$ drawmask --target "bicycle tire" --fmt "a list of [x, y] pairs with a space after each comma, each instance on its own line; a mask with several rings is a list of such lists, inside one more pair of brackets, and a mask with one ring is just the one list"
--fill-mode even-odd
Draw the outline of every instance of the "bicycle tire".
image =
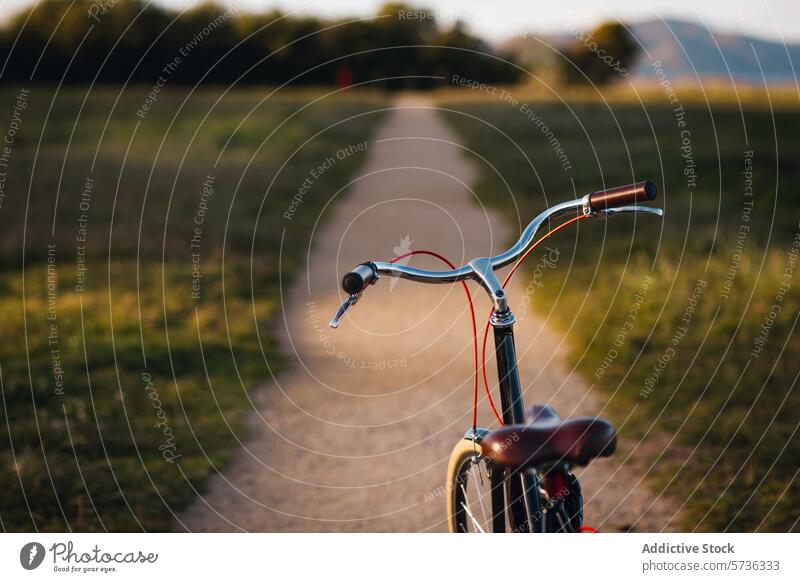
[[[491, 487], [488, 473], [484, 475], [474, 473], [482, 470], [481, 464], [487, 464], [485, 457], [480, 457], [480, 447], [475, 445], [472, 440], [464, 439], [456, 444], [451, 454], [448, 464], [446, 482], [446, 508], [449, 532], [454, 533], [492, 532], [491, 501]], [[470, 503], [470, 499], [479, 501], [473, 509]]]

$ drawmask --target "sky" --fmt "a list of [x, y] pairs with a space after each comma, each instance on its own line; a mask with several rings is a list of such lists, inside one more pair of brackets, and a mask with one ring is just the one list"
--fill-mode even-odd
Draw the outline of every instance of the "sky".
[[[750, 35], [780, 42], [800, 43], [800, 0], [431, 0], [423, 1], [407, 0], [407, 4], [431, 9], [437, 19], [445, 23], [463, 19], [472, 31], [492, 41], [499, 41], [519, 33], [530, 31], [550, 34], [562, 32], [574, 26], [584, 30], [606, 20], [619, 20], [631, 22], [663, 18], [674, 18], [697, 22], [719, 32]], [[259, 11], [271, 8], [279, 8], [285, 11], [298, 11], [327, 16], [369, 16], [384, 2], [380, 0], [218, 0], [218, 4], [239, 6], [245, 9]], [[31, 0], [0, 0], [0, 14], [7, 16], [28, 5], [32, 4]], [[156, 2], [174, 8], [183, 8], [202, 0], [156, 0]], [[96, 0], [100, 2], [113, 2], [113, 0]]]

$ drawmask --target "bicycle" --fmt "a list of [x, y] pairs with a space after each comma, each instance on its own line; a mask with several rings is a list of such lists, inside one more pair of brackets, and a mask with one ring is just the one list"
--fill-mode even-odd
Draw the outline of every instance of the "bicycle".
[[[526, 227], [516, 244], [502, 254], [475, 259], [458, 268], [432, 250], [407, 253], [432, 255], [448, 264], [450, 270], [436, 271], [397, 264], [398, 257], [389, 262], [364, 262], [342, 277], [342, 288], [348, 295], [329, 324], [335, 329], [344, 315], [360, 298], [364, 290], [384, 275], [428, 283], [462, 283], [471, 308], [475, 367], [473, 407], [473, 424], [453, 449], [448, 465], [446, 487], [448, 528], [452, 532], [581, 532], [594, 530], [583, 525], [583, 506], [580, 485], [572, 471], [575, 466], [585, 466], [595, 458], [611, 456], [616, 448], [616, 431], [612, 424], [604, 419], [592, 417], [562, 420], [550, 406], [536, 405], [525, 411], [518, 374], [514, 335], [514, 317], [503, 288], [521, 262], [542, 240], [580, 219], [626, 213], [645, 213], [663, 216], [663, 210], [636, 204], [656, 199], [657, 189], [652, 181], [643, 181], [626, 186], [596, 191], [577, 199], [561, 203], [542, 212]], [[493, 430], [477, 427], [478, 362], [477, 333], [471, 296], [466, 284], [466, 280], [475, 280], [488, 294], [493, 305], [483, 336], [482, 363], [484, 359], [489, 325], [493, 328], [500, 397], [501, 413], [497, 413], [482, 364], [484, 387], [500, 428]], [[549, 231], [534, 243], [535, 236], [545, 222], [571, 213], [576, 215]], [[502, 285], [494, 271], [516, 262]]]

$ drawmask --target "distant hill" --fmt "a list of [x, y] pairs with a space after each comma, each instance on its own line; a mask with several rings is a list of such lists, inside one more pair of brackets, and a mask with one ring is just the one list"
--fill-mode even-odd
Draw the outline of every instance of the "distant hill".
[[[631, 25], [632, 32], [645, 49], [634, 69], [634, 77], [642, 80], [655, 78], [655, 74], [650, 65], [651, 61], [660, 60], [671, 80], [687, 80], [699, 77], [760, 83], [765, 79], [769, 83], [779, 83], [794, 82], [793, 66], [796, 74], [800, 79], [800, 44], [783, 44], [748, 36], [715, 32], [695, 23], [675, 20], [654, 20]], [[562, 48], [575, 40], [569, 33], [550, 36], [533, 34], [523, 38], [519, 37], [505, 43], [504, 48], [511, 51], [524, 61], [541, 70], [552, 71], [557, 57], [543, 42], [558, 48]]]

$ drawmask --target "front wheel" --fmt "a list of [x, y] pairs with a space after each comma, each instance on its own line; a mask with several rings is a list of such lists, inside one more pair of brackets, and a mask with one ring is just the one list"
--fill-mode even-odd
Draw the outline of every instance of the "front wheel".
[[[450, 533], [485, 533], [493, 531], [493, 507], [497, 507], [498, 493], [502, 496], [502, 486], [492, 489], [493, 473], [499, 469], [492, 466], [487, 458], [480, 455], [480, 446], [467, 438], [458, 442], [451, 453], [447, 471], [446, 494], [448, 525]], [[502, 497], [499, 499], [502, 506]], [[495, 497], [493, 504], [493, 492]]]
[[[518, 483], [519, 475], [505, 480], [503, 468], [491, 463], [487, 457], [481, 455], [480, 446], [467, 438], [458, 442], [452, 451], [448, 465], [446, 485], [446, 507], [449, 531], [453, 533], [481, 533], [506, 530], [506, 517], [510, 522], [509, 531], [528, 531], [527, 526], [515, 526], [514, 523], [525, 523], [524, 506], [520, 503], [512, 504], [511, 508], [506, 508], [506, 496], [519, 500], [522, 493], [517, 489], [507, 489], [508, 485]], [[567, 472], [563, 481], [559, 480], [558, 491], [551, 491], [552, 495], [545, 494], [542, 488], [543, 498], [539, 498], [539, 517], [542, 521], [541, 530], [537, 526], [537, 531], [554, 532], [582, 532], [583, 507], [580, 486], [576, 477]], [[533, 490], [540, 490], [537, 479]], [[554, 489], [548, 481], [544, 484]], [[510, 509], [511, 515], [505, 515]]]

